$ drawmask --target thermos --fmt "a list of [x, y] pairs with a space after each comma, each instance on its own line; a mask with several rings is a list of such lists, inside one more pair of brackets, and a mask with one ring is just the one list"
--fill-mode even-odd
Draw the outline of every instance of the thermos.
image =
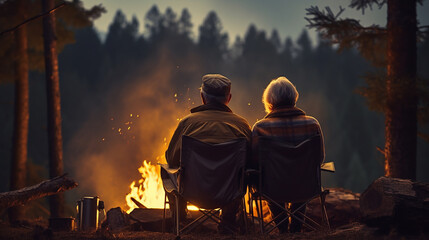
[[77, 215], [76, 219], [78, 219], [77, 228], [84, 231], [97, 230], [103, 219], [99, 218], [104, 218], [105, 214], [104, 213], [104, 202], [99, 200], [97, 196], [93, 197], [84, 197], [80, 199], [77, 203]]

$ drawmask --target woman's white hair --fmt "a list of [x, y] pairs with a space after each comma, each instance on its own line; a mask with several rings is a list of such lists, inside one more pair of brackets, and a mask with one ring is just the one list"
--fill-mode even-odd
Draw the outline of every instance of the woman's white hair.
[[281, 76], [271, 81], [264, 91], [262, 99], [265, 109], [267, 113], [271, 112], [274, 109], [278, 107], [291, 107], [295, 106], [299, 96], [299, 94], [294, 85], [285, 77]]

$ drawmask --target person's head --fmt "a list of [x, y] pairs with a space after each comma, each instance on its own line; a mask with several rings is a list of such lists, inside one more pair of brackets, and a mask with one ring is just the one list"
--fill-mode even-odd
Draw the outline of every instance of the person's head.
[[299, 96], [299, 94], [294, 85], [285, 77], [281, 76], [271, 81], [264, 91], [262, 101], [264, 103], [265, 111], [268, 113], [277, 108], [282, 107], [293, 107], [295, 106]]
[[226, 77], [222, 75], [218, 74], [207, 74], [202, 77], [202, 84], [200, 89], [201, 93], [202, 100], [204, 104], [215, 103], [219, 103], [227, 105], [231, 98], [230, 90], [231, 88], [231, 81]]

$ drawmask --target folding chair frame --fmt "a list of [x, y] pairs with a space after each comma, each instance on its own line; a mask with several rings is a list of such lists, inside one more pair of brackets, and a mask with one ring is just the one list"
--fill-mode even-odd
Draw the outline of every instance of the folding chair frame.
[[[326, 195], [329, 194], [329, 190], [325, 190], [320, 193], [314, 196], [301, 205], [296, 209], [292, 211], [279, 204], [268, 196], [259, 192], [253, 192], [250, 199], [250, 203], [249, 210], [251, 209], [252, 220], [254, 219], [253, 212], [253, 202], [256, 201], [256, 206], [259, 224], [261, 233], [269, 233], [274, 230], [277, 226], [285, 221], [288, 221], [289, 217], [296, 219], [306, 227], [311, 230], [330, 230], [330, 226], [325, 203]], [[311, 201], [318, 197], [320, 198], [322, 223], [320, 224], [298, 211], [307, 205]], [[269, 222], [265, 223], [263, 218], [263, 214], [262, 201], [266, 200], [280, 208], [283, 212], [274, 218]], [[277, 224], [273, 221], [278, 218], [285, 215], [283, 214], [286, 213], [288, 217], [285, 218]]]
[[[248, 169], [245, 173], [249, 176], [253, 175], [258, 177], [258, 183], [253, 186], [249, 186], [249, 209], [252, 216], [252, 222], [254, 223], [255, 218], [253, 214], [253, 202], [256, 202], [257, 218], [259, 222], [260, 228], [261, 233], [269, 233], [275, 229], [279, 225], [285, 221], [287, 221], [290, 217], [299, 221], [305, 227], [311, 230], [330, 230], [330, 226], [325, 203], [326, 195], [329, 194], [329, 190], [323, 190], [320, 186], [320, 190], [315, 193], [312, 197], [306, 198], [305, 202], [296, 209], [292, 211], [286, 208], [270, 197], [266, 194], [264, 192], [262, 188], [263, 185], [262, 180], [262, 167], [260, 164], [258, 170], [252, 169]], [[321, 224], [318, 223], [304, 214], [298, 211], [307, 205], [311, 201], [318, 197], [320, 198], [321, 210]], [[269, 223], [265, 223], [263, 218], [263, 214], [262, 201], [265, 200], [275, 205], [281, 209], [282, 213], [275, 217]], [[284, 216], [285, 213], [288, 216], [276, 224], [275, 221], [278, 217]], [[314, 138], [310, 138], [300, 144], [300, 145], [311, 140]], [[322, 185], [320, 184], [321, 179], [319, 174], [319, 181], [318, 186]], [[284, 202], [288, 202], [285, 198]], [[320, 168], [319, 173], [320, 175]]]
[[[177, 237], [180, 237], [180, 234], [184, 234], [188, 232], [193, 230], [197, 225], [197, 223], [202, 224], [209, 219], [220, 225], [221, 220], [219, 215], [221, 208], [210, 209], [206, 209], [198, 208], [199, 212], [203, 214], [191, 222], [181, 228], [180, 227], [179, 205], [178, 203], [179, 197], [179, 193], [176, 191], [170, 191], [175, 197], [176, 202], [174, 212], [175, 210], [175, 219], [173, 219], [175, 233]], [[163, 234], [166, 230], [166, 206], [168, 203], [170, 207], [171, 206], [170, 201], [165, 194], [163, 216], [162, 229]], [[244, 196], [242, 198], [242, 208], [240, 213], [240, 217], [244, 218], [244, 223], [245, 231], [247, 231], [248, 223], [247, 224]], [[227, 226], [222, 226], [226, 229], [232, 233], [236, 233], [236, 231], [231, 228]], [[180, 189], [180, 184], [179, 187]], [[171, 207], [170, 209], [171, 212]]]
[[[215, 223], [219, 224], [221, 221], [219, 215], [221, 208], [209, 209], [205, 209], [199, 208], [199, 210], [202, 214], [201, 216], [181, 228], [180, 227], [179, 204], [178, 205], [179, 196], [181, 196], [182, 184], [178, 183], [173, 183], [173, 185], [166, 188], [166, 186], [163, 179], [163, 183], [165, 191], [170, 193], [174, 195], [176, 202], [174, 212], [175, 210], [175, 219], [173, 219], [174, 225], [174, 230], [177, 237], [179, 238], [180, 234], [188, 232], [194, 229], [198, 223], [202, 224], [209, 219], [213, 220]], [[177, 176], [181, 176], [183, 170], [181, 167], [173, 169], [169, 168], [167, 164], [159, 164], [163, 170], [165, 170], [169, 175], [173, 174], [177, 174]], [[242, 208], [239, 216], [244, 218], [244, 223], [245, 231], [247, 231], [247, 226], [246, 211], [244, 203], [244, 193], [241, 198], [242, 202]], [[167, 202], [171, 208], [170, 199], [167, 200], [167, 196], [166, 194], [164, 201], [163, 224], [162, 229], [165, 233], [166, 207]], [[244, 176], [245, 172], [243, 167], [241, 172], [240, 181], [241, 190], [244, 188]], [[232, 233], [237, 232], [228, 226], [222, 226], [226, 229]], [[239, 191], [243, 192], [242, 190]]]

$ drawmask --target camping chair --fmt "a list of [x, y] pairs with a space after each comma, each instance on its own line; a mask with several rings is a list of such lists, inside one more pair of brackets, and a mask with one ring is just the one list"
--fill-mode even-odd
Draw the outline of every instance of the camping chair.
[[[210, 219], [219, 224], [221, 219], [218, 214], [221, 208], [233, 201], [239, 198], [243, 199], [244, 193], [244, 170], [246, 158], [247, 142], [245, 138], [236, 139], [228, 142], [216, 144], [205, 143], [188, 136], [182, 136], [182, 143], [180, 167], [176, 169], [168, 168], [168, 164], [161, 164], [161, 176], [164, 188], [166, 192], [174, 194], [176, 202], [175, 219], [173, 219], [175, 232], [177, 236], [191, 230], [196, 226]], [[179, 196], [192, 204], [198, 207], [202, 215], [182, 228], [180, 228], [179, 206], [178, 201]], [[167, 197], [164, 206], [164, 227], [165, 225], [165, 210], [167, 202]], [[233, 231], [233, 229], [225, 226], [228, 230]]]
[[[250, 190], [251, 196], [249, 209], [253, 217], [253, 202], [255, 202], [261, 233], [269, 233], [284, 221], [288, 221], [288, 217], [294, 218], [308, 228], [312, 230], [321, 229], [330, 229], [328, 217], [326, 211], [325, 198], [329, 191], [322, 189], [321, 184], [320, 168], [321, 154], [321, 136], [317, 135], [306, 140], [295, 146], [290, 144], [280, 137], [272, 137], [262, 136], [254, 139], [254, 143], [257, 147], [253, 152], [258, 159], [259, 166], [257, 170], [251, 170], [248, 172], [258, 175], [258, 183]], [[263, 221], [262, 200], [266, 200], [282, 209], [283, 213], [276, 217], [286, 214], [289, 216], [276, 224], [273, 220], [267, 223]], [[318, 223], [314, 220], [301, 213], [299, 210], [316, 197], [320, 197], [321, 208], [322, 224]], [[277, 202], [297, 203], [306, 202], [293, 211], [292, 211], [277, 203]]]

